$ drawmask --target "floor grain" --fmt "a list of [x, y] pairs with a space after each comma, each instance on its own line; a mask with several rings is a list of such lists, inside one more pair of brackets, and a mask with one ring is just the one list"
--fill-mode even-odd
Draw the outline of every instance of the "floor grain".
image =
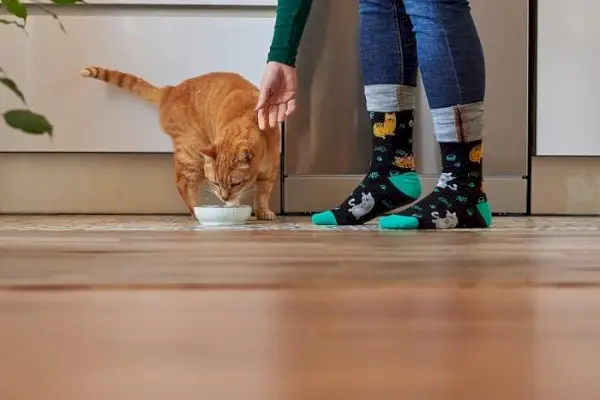
[[318, 230], [302, 219], [287, 219], [270, 225], [254, 224], [244, 229], [201, 229], [183, 217], [47, 217], [0, 217], [0, 398], [4, 400], [161, 400], [165, 399], [258, 400], [402, 399], [406, 400], [531, 400], [596, 399], [600, 386], [597, 376], [600, 369], [600, 218], [497, 218], [493, 230], [453, 232], [382, 232], [373, 227]]
[[203, 229], [183, 217], [0, 217], [0, 288], [64, 287], [131, 288], [166, 288], [279, 287], [388, 285], [471, 286], [549, 286], [600, 287], [600, 219], [554, 218], [497, 218], [493, 230], [419, 232], [388, 232], [367, 228], [316, 229], [304, 219], [288, 219], [272, 224], [253, 224], [245, 228]]
[[264, 400], [308, 399], [499, 399], [596, 399], [600, 384], [596, 376], [600, 368], [600, 291], [579, 289], [376, 289], [268, 291], [261, 290], [247, 291], [131, 292], [87, 291], [71, 293], [0, 293], [0, 392], [3, 400], [47, 399], [58, 400], [196, 399], [200, 398]]

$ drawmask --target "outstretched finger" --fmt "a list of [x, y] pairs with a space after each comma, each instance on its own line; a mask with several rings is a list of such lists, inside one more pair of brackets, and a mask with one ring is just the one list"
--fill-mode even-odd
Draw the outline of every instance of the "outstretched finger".
[[296, 105], [296, 100], [294, 99], [292, 99], [287, 102], [286, 114], [284, 115], [289, 116], [295, 111]]
[[283, 103], [279, 105], [278, 109], [277, 122], [279, 123], [283, 123], [285, 120], [287, 107], [286, 103]]
[[269, 98], [270, 96], [270, 90], [268, 89], [268, 85], [265, 87], [261, 87], [258, 100], [256, 105], [254, 111], [256, 111], [266, 106]]
[[271, 105], [269, 107], [268, 114], [269, 126], [274, 129], [277, 125], [278, 111], [278, 106], [276, 105]]
[[266, 123], [267, 121], [265, 108], [260, 108], [258, 111], [258, 121], [259, 129], [262, 131], [264, 131], [266, 127]]

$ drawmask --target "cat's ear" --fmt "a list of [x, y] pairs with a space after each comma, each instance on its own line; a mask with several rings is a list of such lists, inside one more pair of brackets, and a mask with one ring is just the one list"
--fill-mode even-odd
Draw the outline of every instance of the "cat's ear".
[[213, 162], [216, 158], [216, 150], [214, 145], [210, 145], [200, 150], [200, 154], [204, 157], [205, 161], [209, 162]]

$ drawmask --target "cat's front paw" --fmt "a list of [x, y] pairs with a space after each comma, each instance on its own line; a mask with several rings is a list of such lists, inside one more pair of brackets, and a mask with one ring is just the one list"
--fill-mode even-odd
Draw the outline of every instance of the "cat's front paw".
[[262, 220], [269, 221], [274, 220], [277, 218], [275, 213], [273, 211], [266, 209], [268, 210], [257, 210], [255, 214], [257, 219], [258, 220]]

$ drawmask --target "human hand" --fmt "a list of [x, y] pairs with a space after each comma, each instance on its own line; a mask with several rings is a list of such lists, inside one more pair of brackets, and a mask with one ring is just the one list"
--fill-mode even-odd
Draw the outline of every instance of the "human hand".
[[278, 62], [269, 62], [266, 67], [260, 87], [260, 95], [255, 109], [258, 113], [258, 121], [260, 130], [264, 130], [268, 124], [271, 128], [275, 128], [278, 123], [282, 123], [286, 117], [292, 114], [295, 108], [296, 88], [296, 72], [295, 68]]

